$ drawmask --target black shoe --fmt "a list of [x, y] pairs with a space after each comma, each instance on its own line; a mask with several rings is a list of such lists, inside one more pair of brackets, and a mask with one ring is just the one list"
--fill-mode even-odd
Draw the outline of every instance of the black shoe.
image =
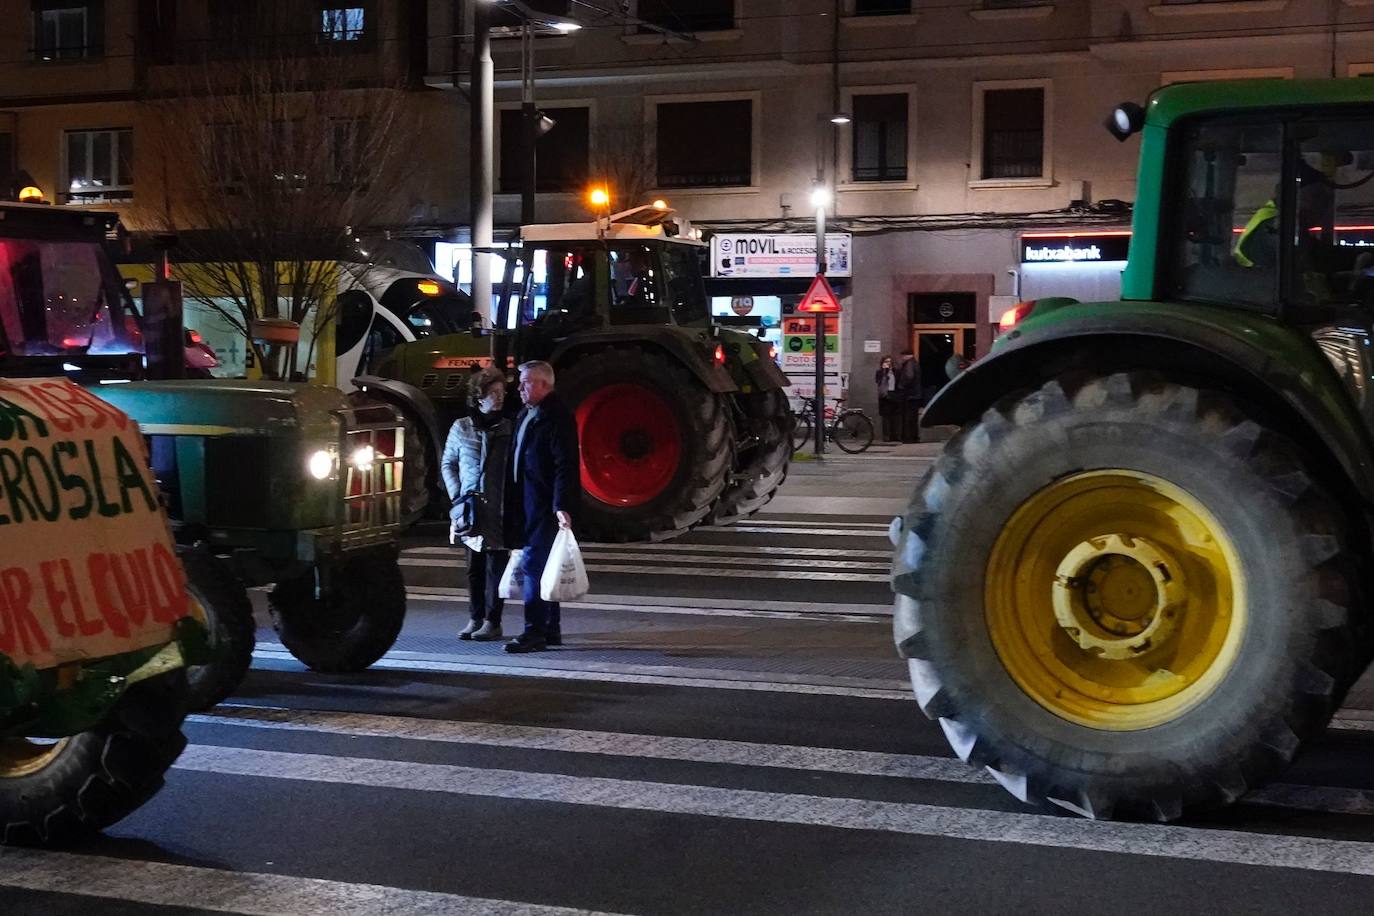
[[536, 637], [528, 638], [522, 635], [505, 644], [505, 652], [517, 654], [541, 651], [548, 646], [546, 639]]
[[561, 632], [553, 632], [546, 636], [545, 641], [546, 645], [554, 647], [561, 646], [563, 643], [561, 636]]

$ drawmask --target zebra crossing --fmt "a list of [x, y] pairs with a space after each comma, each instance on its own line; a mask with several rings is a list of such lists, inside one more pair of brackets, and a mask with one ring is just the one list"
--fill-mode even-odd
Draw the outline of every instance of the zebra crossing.
[[88, 847], [63, 852], [0, 849], [0, 911], [4, 916], [194, 912], [266, 914], [594, 914], [1018, 912], [1365, 912], [1374, 883], [1374, 711], [1347, 708], [1289, 775], [1212, 818], [1181, 825], [1091, 822], [1018, 804], [987, 773], [953, 758], [938, 727], [921, 716], [891, 646], [886, 521], [874, 516], [771, 514], [736, 528], [699, 531], [663, 545], [584, 545], [594, 592], [565, 606], [563, 649], [512, 658], [496, 644], [459, 643], [452, 635], [466, 596], [455, 551], [418, 540], [403, 553], [412, 610], [400, 642], [373, 670], [351, 676], [305, 672], [264, 627], [249, 678], [232, 701], [186, 721], [189, 743], [157, 798]]

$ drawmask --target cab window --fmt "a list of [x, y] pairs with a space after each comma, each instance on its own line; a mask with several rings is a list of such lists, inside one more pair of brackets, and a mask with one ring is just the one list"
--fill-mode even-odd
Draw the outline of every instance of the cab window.
[[1176, 298], [1251, 306], [1269, 310], [1277, 307], [1280, 279], [1280, 235], [1283, 126], [1279, 123], [1230, 122], [1202, 122], [1183, 129], [1175, 160], [1179, 165], [1173, 184], [1173, 219], [1177, 222], [1168, 259], [1168, 285]]
[[612, 249], [609, 253], [610, 274], [612, 293], [611, 319], [613, 323], [624, 324], [647, 323], [664, 323], [667, 319], [660, 287], [662, 279], [657, 268], [655, 250], [643, 245], [631, 245]]
[[1358, 306], [1374, 309], [1374, 236], [1369, 215], [1374, 211], [1374, 119], [1367, 115], [1363, 118], [1298, 124], [1297, 219], [1294, 228], [1294, 260], [1292, 300], [1305, 307]]

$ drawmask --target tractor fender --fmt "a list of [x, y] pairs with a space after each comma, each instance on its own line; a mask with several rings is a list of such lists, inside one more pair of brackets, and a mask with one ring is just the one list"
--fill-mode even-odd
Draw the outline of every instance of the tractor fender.
[[1332, 365], [1306, 334], [1263, 315], [1200, 305], [1124, 302], [1092, 305], [1077, 304], [1056, 308], [1041, 321], [1029, 319], [999, 342], [996, 348], [940, 390], [923, 413], [922, 426], [963, 425], [977, 418], [1005, 395], [1037, 386], [1066, 372], [1085, 370], [1108, 373], [1132, 370], [1158, 370], [1192, 384], [1214, 384], [1239, 394], [1274, 416], [1293, 440], [1312, 451], [1331, 470], [1337, 469], [1370, 502], [1374, 502], [1374, 467], [1370, 431]]
[[421, 390], [405, 382], [368, 375], [352, 378], [352, 383], [357, 389], [381, 400], [386, 401], [401, 409], [406, 418], [422, 428], [419, 432], [423, 441], [429, 442], [433, 446], [436, 459], [443, 454], [446, 431], [441, 430], [438, 416], [431, 401]]
[[621, 330], [613, 329], [580, 334], [559, 342], [550, 359], [556, 367], [565, 363], [569, 356], [600, 349], [620, 343], [647, 345], [664, 352], [684, 366], [710, 391], [718, 394], [735, 392], [739, 389], [727, 370], [713, 361], [708, 351], [704, 353], [699, 343], [681, 331], [670, 328], [647, 328], [640, 326]]

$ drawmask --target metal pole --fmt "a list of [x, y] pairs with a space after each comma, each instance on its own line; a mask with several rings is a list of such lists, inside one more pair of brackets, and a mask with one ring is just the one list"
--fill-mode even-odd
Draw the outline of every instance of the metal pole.
[[[812, 313], [815, 323], [815, 379], [814, 454], [818, 459], [823, 455], [825, 434], [823, 425], [825, 397], [824, 382], [825, 356], [825, 329], [827, 316], [823, 313]], [[825, 239], [825, 203], [817, 201], [816, 210], [816, 275], [824, 275], [827, 269]], [[818, 193], [823, 193], [825, 185], [818, 185], [817, 189]]]
[[522, 28], [522, 96], [521, 119], [521, 225], [527, 225], [535, 222], [536, 158], [536, 109], [534, 99], [534, 60], [533, 23], [526, 19]]
[[490, 39], [490, 4], [479, 2], [473, 5], [474, 29], [471, 112], [471, 187], [472, 299], [475, 306], [484, 317], [492, 319], [492, 288], [490, 258], [484, 249], [489, 249], [493, 242], [493, 68]]

